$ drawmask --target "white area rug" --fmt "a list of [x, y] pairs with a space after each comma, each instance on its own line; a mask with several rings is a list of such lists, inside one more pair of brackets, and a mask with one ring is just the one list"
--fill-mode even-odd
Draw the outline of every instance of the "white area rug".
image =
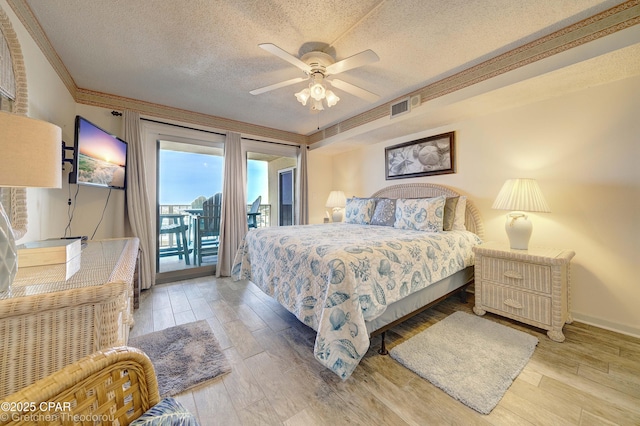
[[528, 362], [538, 342], [536, 337], [480, 317], [462, 312], [456, 312], [446, 318], [390, 350], [391, 357], [466, 405], [483, 414], [488, 414], [496, 406], [512, 383]]

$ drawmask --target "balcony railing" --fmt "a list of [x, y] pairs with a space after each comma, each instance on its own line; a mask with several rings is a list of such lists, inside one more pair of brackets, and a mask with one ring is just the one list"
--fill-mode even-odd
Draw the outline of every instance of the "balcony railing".
[[[160, 205], [160, 215], [175, 214], [184, 214], [185, 218], [185, 224], [190, 226], [192, 222], [189, 217], [194, 215], [189, 213], [186, 211], [194, 208], [190, 205]], [[260, 214], [257, 218], [258, 227], [265, 227], [270, 226], [271, 220], [271, 204], [261, 204], [258, 210]], [[175, 234], [160, 234], [160, 248], [167, 248], [176, 246]], [[247, 205], [247, 212], [251, 206]]]
[[[262, 227], [266, 227], [270, 226], [271, 220], [271, 204], [260, 204], [258, 211], [261, 214], [257, 218], [257, 222], [258, 228]], [[247, 209], [249, 211], [250, 204]]]

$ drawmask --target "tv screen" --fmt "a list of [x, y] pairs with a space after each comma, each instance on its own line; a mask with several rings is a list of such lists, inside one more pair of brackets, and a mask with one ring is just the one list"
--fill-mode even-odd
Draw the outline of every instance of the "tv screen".
[[126, 183], [127, 143], [121, 139], [112, 135], [80, 116], [76, 116], [74, 149], [75, 147], [73, 171], [70, 175], [69, 182], [110, 188], [125, 189]]

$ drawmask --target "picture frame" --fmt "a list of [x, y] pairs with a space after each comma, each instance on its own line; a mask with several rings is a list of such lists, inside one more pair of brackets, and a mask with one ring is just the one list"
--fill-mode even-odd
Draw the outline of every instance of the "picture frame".
[[449, 174], [455, 173], [455, 132], [448, 132], [399, 144], [385, 148], [385, 174], [386, 180], [409, 178], [434, 175]]

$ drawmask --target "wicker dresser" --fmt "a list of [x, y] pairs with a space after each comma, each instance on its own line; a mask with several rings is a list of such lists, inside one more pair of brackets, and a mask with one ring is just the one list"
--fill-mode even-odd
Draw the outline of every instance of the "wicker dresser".
[[487, 311], [529, 324], [546, 330], [550, 339], [561, 343], [565, 339], [562, 329], [565, 323], [571, 323], [570, 304], [570, 262], [576, 253], [568, 250], [545, 248], [529, 248], [529, 250], [513, 250], [506, 244], [490, 242], [475, 247], [475, 303], [474, 312], [478, 315], [484, 315]]
[[0, 293], [0, 398], [12, 393], [95, 351], [127, 343], [129, 330], [133, 323], [133, 279], [138, 253], [139, 240], [135, 238], [89, 242], [82, 252], [78, 271], [66, 280], [66, 265], [54, 265], [20, 268], [14, 282], [8, 291]]

